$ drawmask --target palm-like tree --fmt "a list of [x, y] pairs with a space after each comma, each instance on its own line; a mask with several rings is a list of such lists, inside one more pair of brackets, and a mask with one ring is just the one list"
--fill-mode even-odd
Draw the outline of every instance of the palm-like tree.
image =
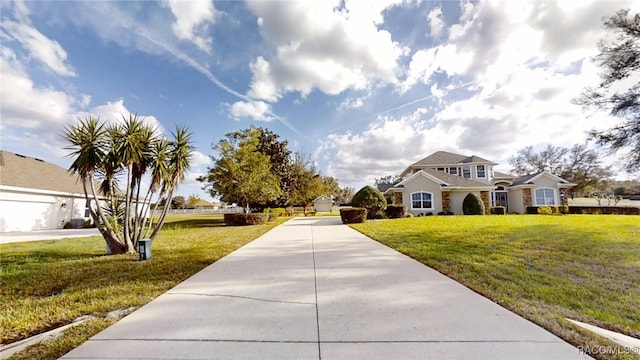
[[[184, 181], [185, 175], [190, 166], [192, 155], [194, 148], [191, 139], [191, 134], [186, 127], [176, 127], [176, 131], [172, 133], [174, 140], [169, 144], [168, 159], [168, 165], [162, 177], [163, 181], [162, 186], [162, 190], [166, 195], [166, 199], [165, 204], [170, 204], [172, 199], [174, 190]], [[169, 206], [165, 206], [160, 216], [159, 221], [160, 224], [164, 223]], [[150, 238], [152, 241], [156, 237], [160, 229], [157, 225], [151, 233]]]
[[[155, 128], [144, 123], [144, 119], [132, 114], [127, 118], [123, 116], [122, 122], [106, 125], [97, 118], [91, 116], [79, 120], [77, 124], [66, 127], [63, 136], [70, 145], [65, 148], [73, 151], [68, 155], [75, 158], [69, 170], [78, 175], [83, 184], [87, 201], [93, 201], [89, 211], [95, 223], [106, 241], [111, 253], [136, 252], [138, 243], [142, 236], [150, 233], [153, 240], [164, 222], [166, 210], [153, 228], [148, 208], [157, 194], [156, 204], [161, 198], [170, 203], [174, 189], [184, 180], [185, 174], [190, 165], [191, 153], [194, 148], [191, 143], [191, 136], [186, 128], [177, 128], [172, 142], [161, 136]], [[123, 219], [104, 204], [124, 203], [124, 215]], [[147, 173], [150, 177], [150, 186], [145, 192], [142, 188], [142, 179]], [[123, 176], [126, 172], [126, 186], [124, 190], [118, 188], [118, 177]], [[100, 181], [100, 192], [96, 191], [94, 181]]]

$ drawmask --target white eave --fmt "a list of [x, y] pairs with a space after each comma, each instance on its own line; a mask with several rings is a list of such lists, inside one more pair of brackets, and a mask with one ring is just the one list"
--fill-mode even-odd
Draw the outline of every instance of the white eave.
[[4, 185], [0, 185], [0, 191], [25, 193], [41, 195], [61, 196], [64, 197], [75, 197], [84, 198], [86, 194], [82, 193], [74, 193], [49, 190], [31, 188], [19, 187]]

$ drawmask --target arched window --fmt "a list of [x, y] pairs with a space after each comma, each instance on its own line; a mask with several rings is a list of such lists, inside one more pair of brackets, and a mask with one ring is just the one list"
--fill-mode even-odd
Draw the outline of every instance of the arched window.
[[550, 205], [556, 205], [555, 196], [555, 190], [551, 188], [539, 188], [535, 190], [535, 203], [537, 206]]
[[411, 194], [411, 208], [417, 210], [433, 210], [433, 197], [432, 193], [426, 192], [417, 192]]

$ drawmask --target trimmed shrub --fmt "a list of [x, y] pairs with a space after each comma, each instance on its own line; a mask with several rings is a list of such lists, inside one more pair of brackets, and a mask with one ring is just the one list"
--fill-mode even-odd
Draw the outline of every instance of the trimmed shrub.
[[[438, 212], [437, 215], [448, 215], [446, 216], [454, 215], [454, 213], [449, 211], [447, 212]], [[430, 215], [432, 215], [432, 213], [427, 213]]]
[[367, 218], [372, 219], [380, 216], [380, 212], [387, 207], [387, 202], [383, 195], [380, 191], [375, 188], [371, 186], [365, 186], [357, 192], [354, 196], [352, 200], [352, 205], [357, 208], [359, 207], [367, 209]]
[[367, 208], [346, 208], [340, 210], [341, 221], [345, 224], [358, 223], [362, 223], [366, 221], [367, 215]]
[[470, 193], [463, 199], [463, 211], [464, 215], [484, 215], [484, 207], [482, 203], [475, 194]]
[[573, 214], [602, 214], [625, 215], [640, 215], [640, 207], [616, 207], [582, 206], [569, 206], [568, 213]]
[[493, 214], [502, 215], [506, 214], [506, 207], [502, 206], [495, 206], [497, 207], [492, 207], [490, 210], [492, 215]]
[[387, 217], [391, 219], [395, 219], [404, 217], [406, 211], [405, 210], [405, 206], [400, 204], [389, 204], [385, 210], [385, 213]]
[[550, 206], [542, 206], [537, 208], [537, 213], [541, 215], [550, 215], [554, 212], [553, 211]]
[[552, 214], [569, 214], [569, 206], [565, 205], [560, 206], [533, 206], [527, 207], [526, 212], [528, 214], [541, 214], [545, 215]]
[[[251, 213], [247, 214], [241, 213], [231, 213], [227, 214], [224, 214], [224, 221], [227, 225], [232, 226], [237, 226], [254, 225], [263, 224], [269, 221], [270, 214], [258, 213]], [[275, 217], [272, 219], [275, 220]]]

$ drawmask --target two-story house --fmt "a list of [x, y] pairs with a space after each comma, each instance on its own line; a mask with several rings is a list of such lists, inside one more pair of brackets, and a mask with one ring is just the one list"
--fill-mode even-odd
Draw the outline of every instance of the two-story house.
[[401, 174], [403, 180], [386, 190], [385, 194], [390, 195], [394, 204], [404, 204], [409, 212], [415, 215], [446, 213], [462, 214], [462, 204], [465, 197], [470, 193], [478, 197], [484, 205], [486, 214], [490, 213], [490, 208], [496, 206], [505, 206], [509, 212], [524, 213], [529, 206], [557, 205], [566, 204], [566, 189], [576, 185], [549, 173], [543, 172], [518, 178], [492, 170], [497, 163], [474, 155], [468, 156], [442, 151], [438, 151], [407, 167]]

